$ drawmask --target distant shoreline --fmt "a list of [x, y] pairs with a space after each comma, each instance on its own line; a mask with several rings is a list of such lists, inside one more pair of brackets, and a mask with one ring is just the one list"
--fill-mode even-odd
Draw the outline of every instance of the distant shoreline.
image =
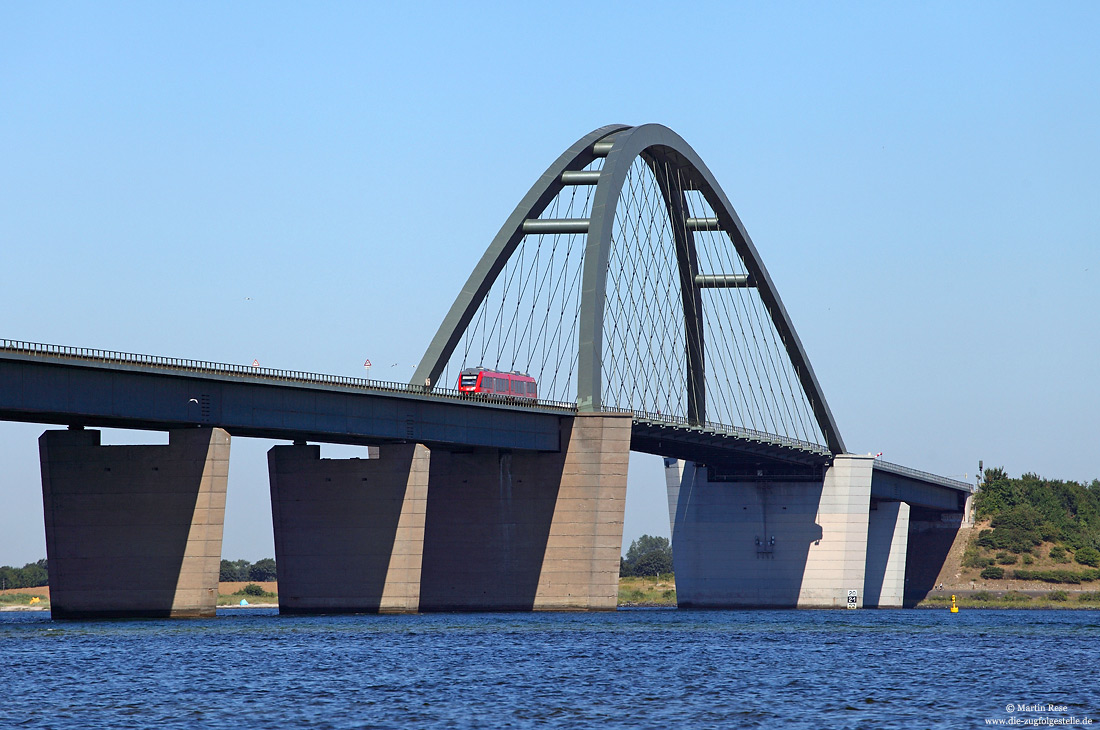
[[[1092, 590], [1029, 587], [1024, 589], [961, 587], [950, 590], [946, 588], [930, 592], [920, 603], [910, 608], [918, 610], [945, 610], [950, 604], [951, 595], [955, 594], [959, 606], [964, 610], [1100, 610], [1100, 602], [1080, 600], [1083, 595], [1095, 596], [1099, 592]], [[628, 578], [620, 578], [620, 592], [617, 608], [676, 608], [673, 582], [647, 578]], [[250, 582], [223, 582], [219, 584], [219, 597], [239, 599], [234, 603], [218, 605], [218, 609], [271, 609], [280, 607], [269, 597], [256, 597], [261, 602], [253, 603], [249, 596], [236, 594]], [[42, 604], [0, 604], [0, 612], [50, 611], [48, 586], [0, 590], [0, 596], [17, 594], [42, 596]], [[258, 582], [265, 592], [278, 594], [277, 581]], [[242, 598], [250, 602], [242, 607], [238, 601]]]

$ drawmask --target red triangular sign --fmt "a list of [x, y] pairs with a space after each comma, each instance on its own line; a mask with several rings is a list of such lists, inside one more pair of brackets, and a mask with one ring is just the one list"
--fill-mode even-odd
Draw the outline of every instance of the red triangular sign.
[[252, 367], [259, 367], [260, 365], [258, 361], [258, 359], [254, 359], [253, 364], [252, 362]]

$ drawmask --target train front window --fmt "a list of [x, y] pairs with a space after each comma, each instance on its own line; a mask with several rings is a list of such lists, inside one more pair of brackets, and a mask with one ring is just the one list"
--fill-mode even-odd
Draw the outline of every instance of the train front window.
[[471, 374], [462, 374], [460, 377], [460, 386], [467, 387], [472, 387], [476, 385], [477, 377], [476, 372]]

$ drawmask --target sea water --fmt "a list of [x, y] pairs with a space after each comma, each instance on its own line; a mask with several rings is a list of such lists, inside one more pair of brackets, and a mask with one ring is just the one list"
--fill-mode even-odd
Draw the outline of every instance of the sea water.
[[524, 613], [280, 617], [274, 609], [230, 609], [208, 620], [51, 621], [47, 613], [0, 613], [0, 728], [733, 728], [953, 728], [1100, 723], [1100, 611], [985, 610], [719, 611], [639, 609], [602, 613]]

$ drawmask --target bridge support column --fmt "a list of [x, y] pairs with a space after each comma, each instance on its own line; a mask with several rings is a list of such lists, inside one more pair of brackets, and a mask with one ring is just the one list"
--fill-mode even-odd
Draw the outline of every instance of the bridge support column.
[[379, 448], [377, 459], [321, 459], [318, 445], [274, 446], [268, 453], [272, 509], [281, 613], [400, 612], [415, 612], [419, 609], [422, 548], [429, 467], [429, 449], [419, 445], [386, 445]]
[[421, 610], [612, 610], [616, 607], [631, 423], [629, 415], [581, 414], [562, 421], [560, 453], [508, 452], [485, 448], [464, 454], [437, 449], [432, 452], [421, 585]]
[[214, 616], [216, 608], [230, 440], [224, 429], [171, 430], [167, 446], [101, 446], [99, 430], [46, 431], [39, 439], [52, 612], [53, 618]]
[[868, 518], [868, 531], [863, 603], [865, 607], [900, 608], [903, 604], [909, 525], [910, 506], [906, 502], [893, 501], [872, 503]]
[[809, 546], [805, 571], [798, 602], [798, 607], [846, 607], [848, 591], [856, 591], [858, 608], [863, 606], [866, 568], [870, 495], [874, 456], [839, 455], [835, 457], [832, 465], [827, 469], [818, 507], [816, 520], [822, 531], [822, 538]]
[[665, 465], [671, 495], [673, 468], [683, 469], [676, 497], [676, 512], [673, 528], [673, 553], [679, 606], [688, 607], [846, 607], [848, 590], [854, 590], [862, 603], [866, 561], [868, 518], [873, 457], [837, 456], [821, 481], [709, 481], [706, 468], [690, 463]]
[[675, 458], [664, 457], [663, 460], [669, 512], [670, 534], [674, 537], [680, 487], [683, 482], [685, 469], [689, 463]]

